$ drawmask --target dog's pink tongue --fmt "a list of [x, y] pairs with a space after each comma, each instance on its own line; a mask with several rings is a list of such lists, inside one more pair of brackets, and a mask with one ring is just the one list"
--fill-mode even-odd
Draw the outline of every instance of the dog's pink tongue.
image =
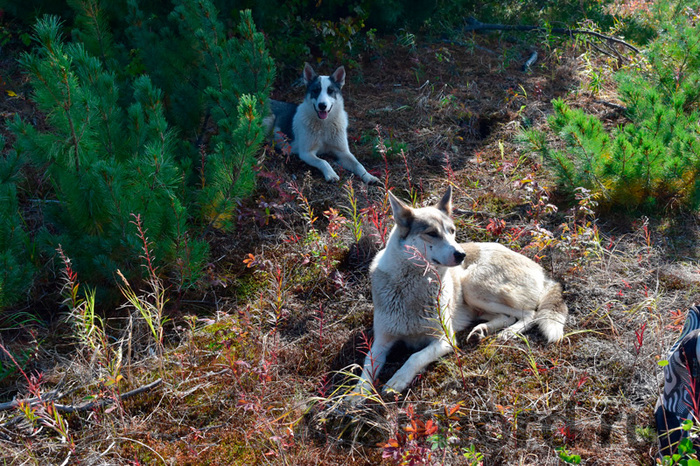
[[319, 111], [318, 113], [318, 117], [323, 120], [324, 119], [326, 119], [328, 115], [328, 112], [326, 111]]

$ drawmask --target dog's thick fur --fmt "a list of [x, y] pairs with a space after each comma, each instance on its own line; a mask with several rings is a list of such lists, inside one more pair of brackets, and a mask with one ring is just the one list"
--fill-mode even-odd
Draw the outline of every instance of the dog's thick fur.
[[327, 161], [318, 157], [319, 154], [333, 154], [342, 166], [359, 177], [366, 183], [378, 183], [378, 179], [369, 173], [350, 151], [347, 138], [348, 117], [345, 108], [341, 90], [344, 85], [346, 74], [343, 66], [337, 68], [331, 76], [319, 76], [308, 63], [304, 63], [303, 80], [307, 87], [304, 101], [298, 105], [272, 100], [270, 106], [273, 115], [264, 122], [268, 128], [274, 128], [275, 133], [281, 133], [291, 140], [291, 152], [297, 154], [305, 162], [321, 171], [326, 181], [332, 182], [338, 181], [339, 177]]
[[[387, 354], [393, 344], [401, 339], [411, 347], [423, 347], [411, 356], [386, 384], [383, 390], [402, 392], [425, 367], [453, 350], [455, 334], [479, 319], [487, 321], [475, 326], [469, 335], [482, 338], [503, 329], [501, 335], [505, 338], [537, 324], [548, 342], [560, 341], [568, 311], [562, 297], [561, 285], [547, 277], [539, 264], [497, 243], [456, 243], [454, 223], [450, 217], [452, 209], [452, 191], [450, 187], [435, 207], [412, 208], [389, 194], [395, 224], [384, 249], [377, 254], [370, 267], [374, 308], [374, 341], [366, 357], [361, 377], [351, 395], [366, 393], [385, 362]], [[352, 401], [359, 401], [363, 397], [357, 396]]]

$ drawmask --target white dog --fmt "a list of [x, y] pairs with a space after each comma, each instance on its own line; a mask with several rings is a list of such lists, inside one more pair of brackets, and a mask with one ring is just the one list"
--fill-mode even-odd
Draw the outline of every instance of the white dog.
[[346, 74], [343, 66], [337, 68], [331, 76], [319, 76], [308, 63], [304, 63], [303, 80], [307, 87], [304, 101], [298, 105], [279, 101], [271, 100], [272, 119], [266, 119], [266, 125], [274, 129], [275, 133], [281, 133], [291, 140], [291, 152], [297, 154], [306, 163], [319, 169], [328, 182], [338, 181], [339, 177], [327, 161], [318, 157], [318, 154], [328, 153], [334, 155], [342, 166], [359, 177], [366, 183], [378, 183], [378, 179], [369, 173], [350, 151], [347, 138], [347, 130], [348, 120], [341, 91], [345, 81]]
[[[505, 338], [536, 324], [549, 342], [561, 340], [568, 309], [562, 298], [562, 285], [546, 277], [542, 267], [528, 258], [496, 243], [470, 243], [458, 244], [455, 240], [455, 225], [450, 217], [452, 208], [451, 186], [435, 207], [411, 208], [389, 193], [395, 224], [384, 249], [377, 254], [370, 267], [374, 308], [374, 341], [366, 358], [360, 379], [351, 395], [367, 394], [371, 384], [380, 370], [392, 345], [401, 339], [411, 347], [422, 348], [411, 356], [386, 384], [383, 391], [402, 392], [426, 366], [451, 352], [455, 343], [455, 333], [466, 328], [476, 320], [486, 321], [475, 326], [469, 335], [482, 338], [499, 330], [507, 328], [502, 334]], [[361, 401], [362, 396], [354, 396], [352, 402]]]

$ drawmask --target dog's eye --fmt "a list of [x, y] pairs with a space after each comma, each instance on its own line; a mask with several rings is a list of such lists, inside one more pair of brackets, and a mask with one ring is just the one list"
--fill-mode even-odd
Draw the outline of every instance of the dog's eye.
[[426, 235], [432, 238], [438, 238], [439, 236], [438, 232], [434, 231], [430, 231], [426, 233]]
[[332, 96], [333, 94], [334, 96], [335, 90], [331, 88], [330, 88], [327, 91], [328, 95]]
[[447, 232], [451, 235], [455, 234], [456, 233], [456, 229], [453, 227], [448, 227]]

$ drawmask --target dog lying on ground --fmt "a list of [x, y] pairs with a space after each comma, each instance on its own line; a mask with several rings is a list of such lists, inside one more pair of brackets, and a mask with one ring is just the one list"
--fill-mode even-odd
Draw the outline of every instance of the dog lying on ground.
[[272, 114], [265, 122], [268, 129], [274, 128], [275, 133], [281, 133], [291, 140], [291, 152], [297, 154], [305, 162], [321, 171], [326, 181], [332, 182], [338, 181], [339, 177], [327, 161], [318, 157], [318, 154], [328, 153], [334, 155], [342, 166], [359, 177], [366, 183], [378, 183], [378, 179], [369, 173], [350, 151], [347, 138], [348, 121], [341, 90], [344, 85], [346, 74], [343, 66], [336, 69], [331, 76], [319, 76], [308, 63], [304, 63], [303, 80], [307, 87], [304, 101], [299, 105], [273, 100], [270, 103]]
[[[455, 334], [479, 319], [486, 321], [475, 326], [469, 335], [482, 338], [505, 328], [501, 335], [505, 338], [521, 332], [536, 324], [548, 342], [561, 340], [568, 309], [563, 300], [561, 285], [546, 276], [541, 266], [530, 259], [496, 243], [456, 243], [455, 238], [455, 225], [450, 217], [452, 209], [452, 191], [451, 186], [435, 207], [412, 208], [388, 193], [395, 223], [384, 249], [377, 254], [370, 267], [374, 308], [374, 341], [366, 357], [361, 377], [351, 395], [369, 393], [370, 385], [383, 366], [391, 346], [399, 340], [414, 348], [422, 348], [411, 356], [384, 386], [384, 392], [402, 392], [426, 366], [451, 352], [455, 341]], [[351, 402], [361, 401], [362, 396], [355, 396]]]

